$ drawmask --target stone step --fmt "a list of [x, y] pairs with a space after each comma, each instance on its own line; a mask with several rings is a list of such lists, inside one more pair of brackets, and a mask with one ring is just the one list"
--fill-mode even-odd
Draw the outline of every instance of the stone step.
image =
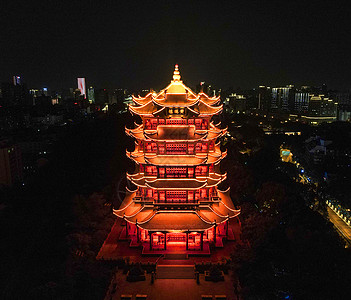
[[158, 266], [163, 265], [190, 265], [194, 266], [194, 262], [193, 261], [188, 259], [178, 260], [166, 260], [162, 258], [157, 263]]
[[186, 253], [167, 253], [164, 255], [164, 259], [169, 260], [181, 260], [188, 259], [188, 254]]
[[156, 278], [159, 279], [193, 279], [195, 278], [194, 267], [193, 265], [160, 265], [162, 266], [157, 266], [156, 273]]

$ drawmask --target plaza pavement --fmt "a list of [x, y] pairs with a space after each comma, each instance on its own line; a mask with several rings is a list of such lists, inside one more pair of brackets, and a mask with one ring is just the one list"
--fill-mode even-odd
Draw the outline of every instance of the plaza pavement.
[[[99, 252], [96, 258], [99, 260], [115, 260], [123, 258], [129, 257], [130, 262], [155, 262], [160, 256], [141, 256], [142, 251], [140, 247], [130, 247], [130, 241], [126, 240], [120, 240], [119, 237], [124, 227], [122, 223], [121, 219], [117, 218], [115, 224], [112, 226], [111, 231], [106, 239]], [[211, 249], [211, 256], [193, 256], [189, 257], [189, 261], [196, 262], [220, 262], [224, 259], [229, 259], [231, 254], [235, 252], [235, 246], [240, 242], [238, 239], [240, 236], [240, 225], [236, 223], [232, 222], [229, 226], [237, 238], [236, 241], [224, 241], [224, 248], [219, 248]]]
[[[197, 284], [195, 279], [156, 279], [152, 285], [151, 282], [151, 274], [147, 274], [146, 281], [132, 282], [126, 282], [126, 275], [120, 270], [115, 275], [105, 297], [105, 300], [120, 300], [122, 295], [133, 295], [132, 299], [134, 300], [136, 295], [139, 294], [148, 295], [147, 300], [201, 300], [201, 295], [213, 295], [213, 300], [215, 295], [226, 295], [228, 300], [238, 300], [234, 293], [233, 283], [230, 275], [225, 275], [225, 281], [221, 282], [212, 282], [204, 280], [204, 275], [200, 274], [200, 284]], [[113, 293], [113, 285], [117, 286]]]

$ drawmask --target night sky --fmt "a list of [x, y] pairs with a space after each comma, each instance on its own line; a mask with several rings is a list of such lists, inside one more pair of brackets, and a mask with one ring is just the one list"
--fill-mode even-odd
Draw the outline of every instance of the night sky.
[[29, 87], [58, 89], [76, 86], [76, 77], [86, 77], [88, 85], [99, 87], [154, 88], [163, 88], [171, 78], [175, 63], [179, 64], [182, 77], [190, 87], [203, 80], [221, 88], [234, 87], [248, 88], [263, 85], [273, 86], [291, 84], [319, 85], [326, 83], [330, 88], [347, 89], [351, 87], [350, 40], [351, 27], [350, 22], [351, 11], [342, 6], [339, 1], [214, 1], [209, 5], [204, 1], [93, 1], [81, 1], [68, 4], [63, 1], [20, 1], [4, 1], [0, 6], [1, 15], [0, 22], [1, 37], [0, 42], [0, 81], [8, 81], [14, 74], [23, 76]]

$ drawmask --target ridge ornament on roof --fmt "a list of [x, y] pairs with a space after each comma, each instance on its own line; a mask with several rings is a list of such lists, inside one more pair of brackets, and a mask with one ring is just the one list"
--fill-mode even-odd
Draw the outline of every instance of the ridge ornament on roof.
[[177, 65], [176, 63], [175, 68], [173, 75], [173, 81], [180, 81], [181, 75], [180, 77], [180, 73], [178, 67], [178, 63]]

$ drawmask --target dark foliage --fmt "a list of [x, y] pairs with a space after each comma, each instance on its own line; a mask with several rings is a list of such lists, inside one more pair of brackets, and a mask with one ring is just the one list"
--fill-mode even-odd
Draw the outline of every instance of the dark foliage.
[[61, 134], [62, 138], [58, 141], [50, 163], [41, 168], [37, 174], [23, 187], [18, 187], [4, 193], [6, 208], [1, 211], [0, 225], [1, 235], [1, 263], [0, 298], [5, 299], [99, 299], [103, 297], [110, 279], [112, 266], [94, 259], [113, 222], [110, 203], [113, 197], [115, 186], [107, 185], [118, 181], [118, 177], [123, 173], [128, 166], [124, 155], [127, 142], [124, 132], [125, 119], [105, 117], [69, 127]]
[[[351, 283], [351, 259], [350, 250], [344, 248], [344, 242], [338, 234], [332, 224], [321, 214], [322, 208], [315, 210], [310, 209], [307, 204], [316, 196], [314, 191], [308, 187], [292, 181], [293, 171], [286, 168], [282, 169], [279, 160], [279, 149], [282, 139], [278, 137], [264, 137], [264, 142], [256, 143], [262, 147], [250, 155], [243, 156], [240, 152], [245, 141], [245, 136], [236, 135], [238, 139], [232, 142], [234, 150], [228, 156], [227, 166], [229, 173], [235, 171], [234, 177], [239, 179], [232, 181], [231, 186], [236, 191], [241, 206], [242, 236], [244, 243], [239, 245], [231, 258], [235, 276], [239, 279], [242, 297], [246, 299], [344, 299], [348, 298], [348, 288]], [[252, 130], [250, 140], [261, 139], [261, 134], [256, 130]], [[245, 189], [241, 185], [246, 182], [250, 182]], [[246, 180], [247, 174], [253, 178]]]

